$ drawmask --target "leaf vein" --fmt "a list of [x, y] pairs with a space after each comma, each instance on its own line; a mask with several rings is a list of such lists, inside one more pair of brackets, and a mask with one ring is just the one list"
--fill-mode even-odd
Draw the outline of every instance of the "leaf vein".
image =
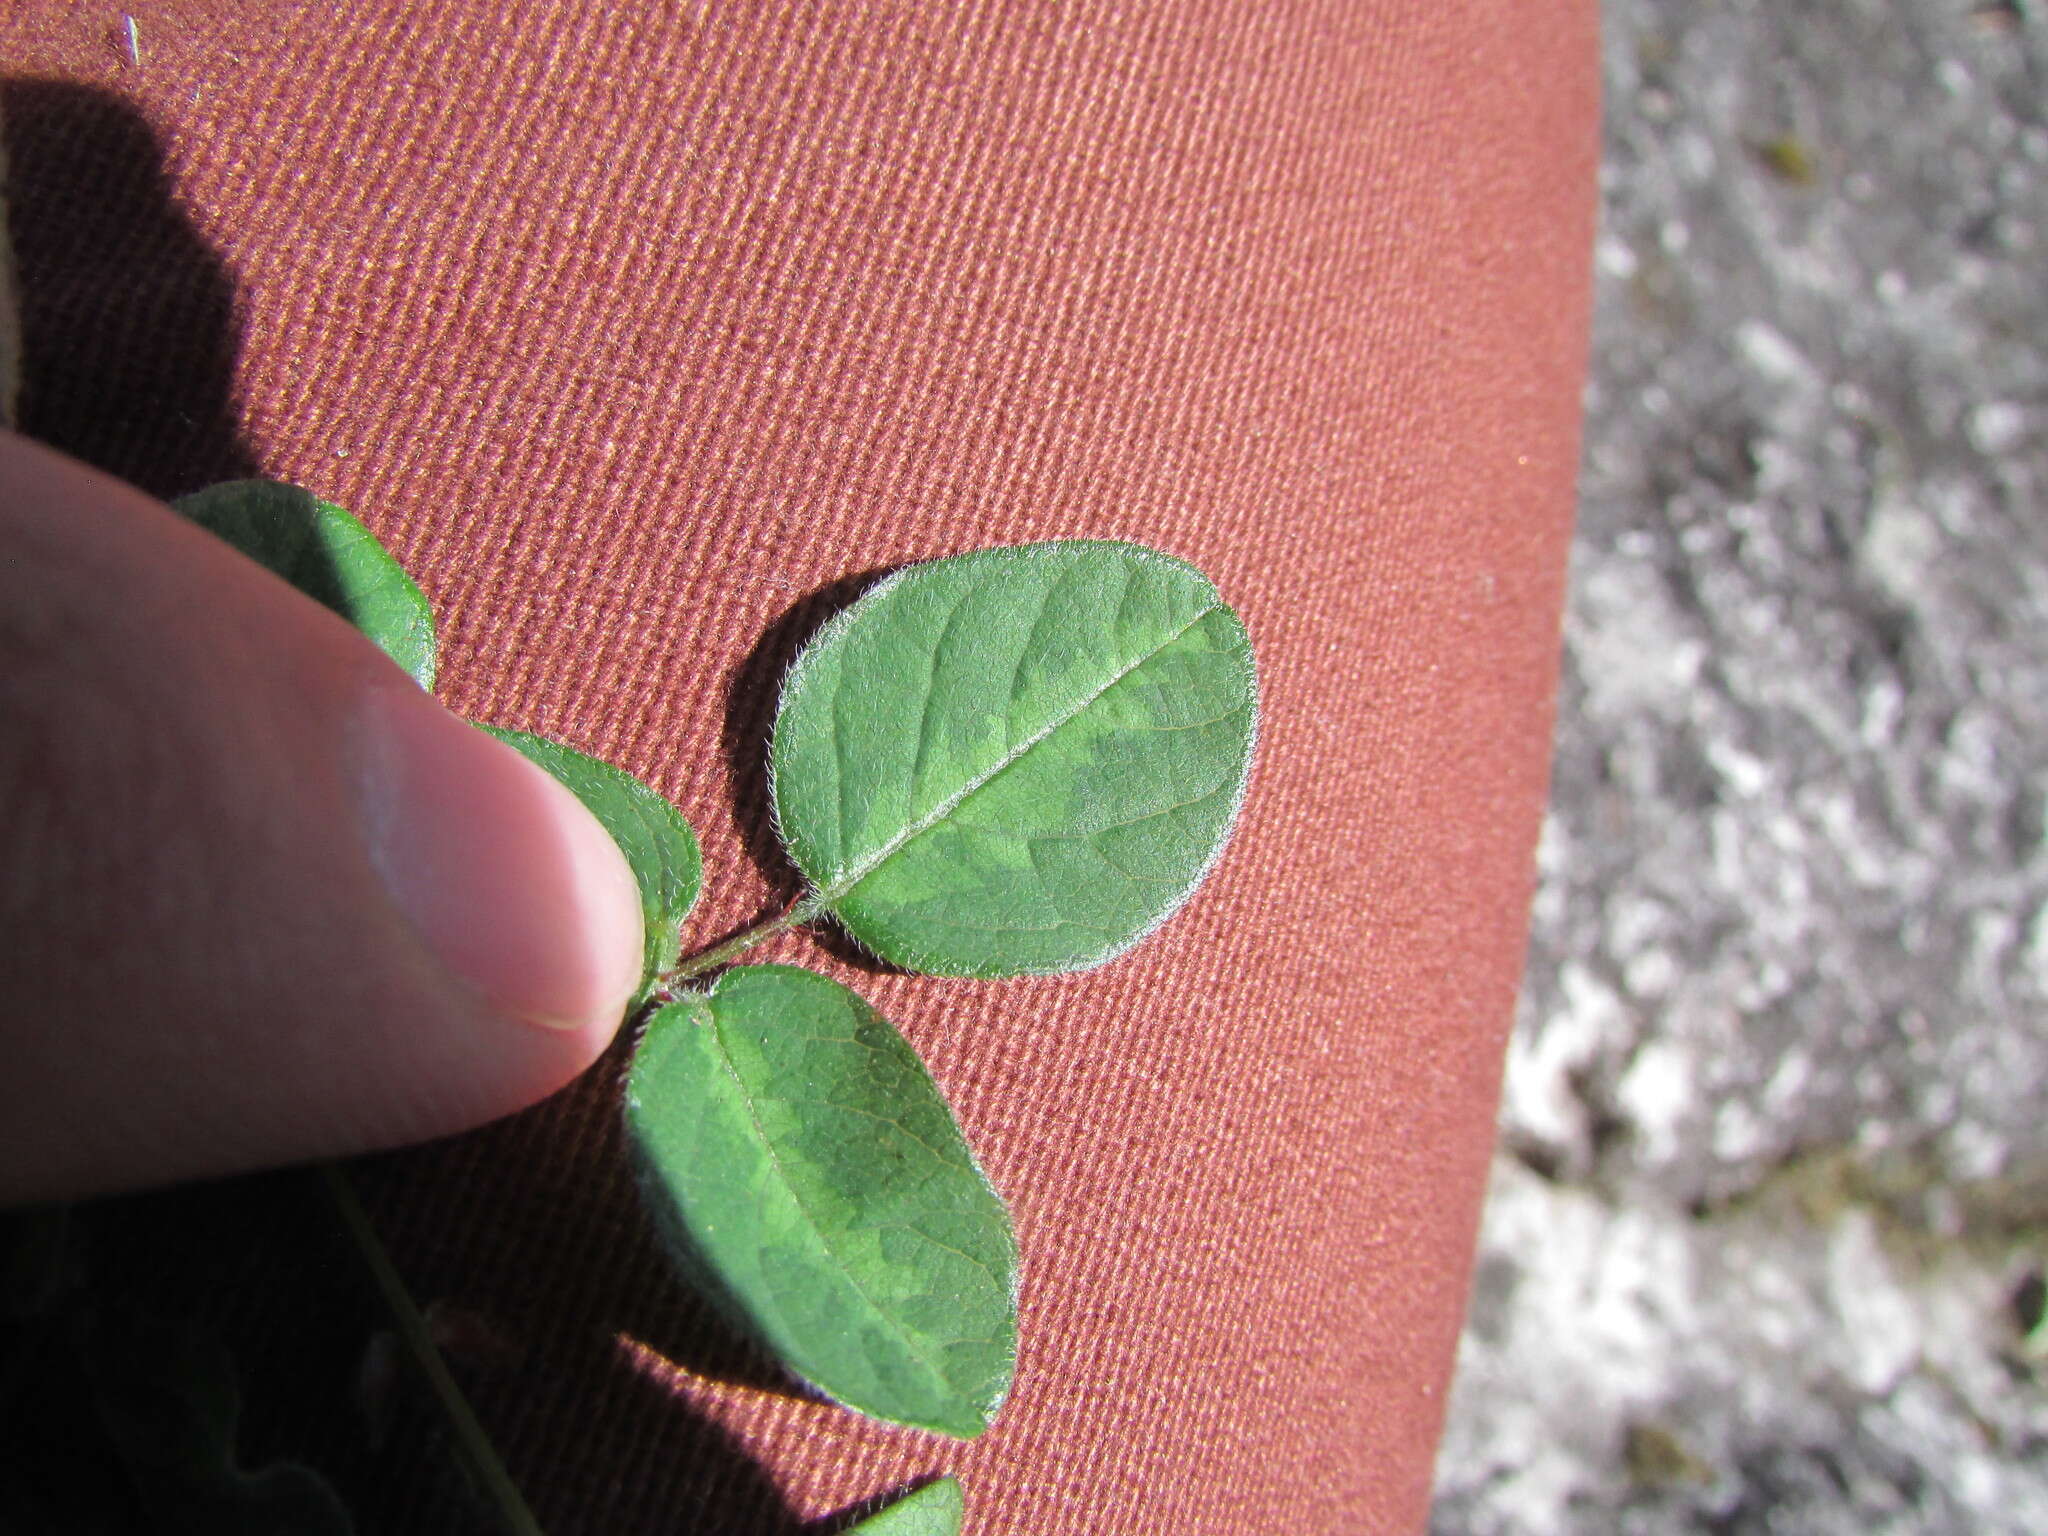
[[1227, 782], [1194, 797], [1127, 819], [1076, 832], [1046, 832], [1030, 834], [1027, 840], [1032, 843], [1064, 841], [1087, 841], [1109, 832], [1138, 825], [1211, 800], [1233, 787]]
[[[894, 1221], [878, 1225], [876, 1230], [891, 1229], [905, 1232], [942, 1251], [951, 1253], [986, 1274], [999, 1291], [1006, 1289], [1005, 1281], [986, 1260], [933, 1236], [922, 1228], [903, 1221]], [[999, 1338], [991, 1336], [985, 1338], [949, 1340], [953, 1343], [1001, 1343]]]
[[942, 1168], [958, 1169], [963, 1164], [956, 1158], [949, 1158], [945, 1152], [925, 1140], [902, 1121], [859, 1106], [832, 1099], [819, 1097], [790, 1098], [789, 1102], [804, 1104], [867, 1118], [897, 1130], [910, 1141], [927, 1151]]
[[922, 1346], [922, 1341], [871, 1295], [840, 1256], [799, 1193], [797, 1183], [790, 1176], [762, 1121], [751, 1094], [732, 1061], [723, 1037], [723, 1027], [713, 1009], [713, 1037], [718, 1064], [731, 1079], [752, 1130], [790, 1201], [826, 1254], [834, 1261], [843, 1279], [882, 1323], [899, 1337], [914, 1356], [930, 1370], [945, 1392], [955, 1392], [952, 1381]]
[[957, 595], [941, 628], [938, 642], [930, 648], [930, 663], [921, 705], [917, 734], [917, 746], [911, 770], [908, 791], [909, 804], [914, 806], [917, 802], [931, 744], [931, 713], [933, 700], [938, 690], [939, 675], [950, 639], [973, 591], [969, 589]]
[[1071, 578], [1073, 572], [1069, 568], [1045, 586], [1040, 593], [1041, 603], [1013, 665], [1013, 669], [1003, 694], [1005, 701], [1005, 742], [1015, 741], [1011, 729], [1012, 712], [1017, 701], [1017, 690], [1023, 666], [1035, 647], [1039, 631], [1052, 607], [1052, 597], [1062, 584]]
[[974, 777], [923, 817], [917, 818], [866, 859], [840, 871], [830, 886], [817, 894], [827, 905], [842, 898], [910, 841], [944, 820], [963, 802], [1089, 708], [1108, 691], [1174, 645], [1183, 636], [1222, 605], [1212, 602], [1152, 649], [1124, 666], [1023, 742], [1010, 749], [1001, 760]]

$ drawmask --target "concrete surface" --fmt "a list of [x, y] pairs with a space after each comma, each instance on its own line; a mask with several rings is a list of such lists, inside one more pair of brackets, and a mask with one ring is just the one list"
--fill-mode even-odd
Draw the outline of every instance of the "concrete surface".
[[1440, 1466], [1435, 1536], [1587, 1532], [2048, 1533], [2048, 1329], [2040, 1321], [2048, 1235], [2048, 66], [2048, 5], [1967, 0], [1612, 0], [1607, 9], [1608, 126], [1594, 367], [1552, 810], [1475, 1293]]

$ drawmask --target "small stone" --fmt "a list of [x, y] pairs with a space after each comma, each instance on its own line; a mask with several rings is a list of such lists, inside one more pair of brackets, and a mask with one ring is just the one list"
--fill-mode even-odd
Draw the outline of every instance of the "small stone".
[[1995, 455], [2007, 454], [2019, 447], [2028, 430], [2028, 417], [2024, 407], [2009, 401], [1994, 401], [1979, 404], [1970, 411], [1967, 419], [1966, 432], [1972, 444], [1979, 452]]
[[1714, 1468], [1694, 1453], [1676, 1433], [1662, 1425], [1649, 1422], [1637, 1422], [1628, 1427], [1624, 1447], [1624, 1459], [1630, 1474], [1637, 1482], [1653, 1486], [1681, 1484], [1705, 1485], [1714, 1482]]

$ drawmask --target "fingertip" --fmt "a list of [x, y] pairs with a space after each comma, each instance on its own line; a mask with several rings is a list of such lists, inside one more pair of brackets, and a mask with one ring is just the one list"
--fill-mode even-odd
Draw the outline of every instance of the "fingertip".
[[616, 843], [574, 794], [520, 753], [469, 726], [396, 677], [370, 689], [358, 720], [356, 773], [368, 851], [396, 904], [440, 963], [512, 1028], [541, 1030], [558, 1037], [587, 1065], [610, 1041], [640, 980], [644, 942], [642, 911], [635, 877]]
[[640, 898], [626, 858], [576, 796], [522, 756], [446, 711], [341, 619], [137, 492], [33, 444], [0, 434], [0, 739], [0, 775], [12, 798], [0, 825], [0, 909], [10, 936], [0, 962], [0, 1200], [61, 1198], [414, 1142], [470, 1128], [549, 1096], [587, 1068], [613, 1039], [640, 979], [644, 950]]

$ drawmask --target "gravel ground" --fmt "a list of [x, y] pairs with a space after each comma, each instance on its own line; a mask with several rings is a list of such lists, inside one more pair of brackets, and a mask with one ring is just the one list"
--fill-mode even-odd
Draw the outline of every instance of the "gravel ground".
[[2048, 1327], [2040, 1320], [2048, 1229], [2048, 493], [2048, 4], [1967, 0], [1609, 0], [1608, 117], [1594, 363], [1553, 803], [1478, 1276], [1439, 1472], [1436, 1536], [1577, 1532], [2048, 1533]]

